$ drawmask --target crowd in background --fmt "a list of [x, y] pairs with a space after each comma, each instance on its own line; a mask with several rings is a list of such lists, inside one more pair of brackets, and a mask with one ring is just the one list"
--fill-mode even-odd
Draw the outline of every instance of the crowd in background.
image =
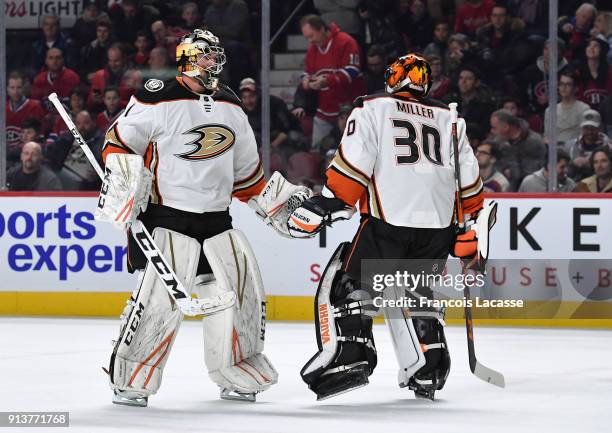
[[[340, 142], [354, 97], [384, 91], [384, 71], [390, 60], [409, 52], [420, 53], [430, 61], [434, 83], [429, 96], [447, 102], [458, 102], [460, 115], [466, 120], [468, 136], [477, 158], [487, 192], [545, 192], [547, 188], [547, 139], [549, 46], [556, 44], [559, 62], [557, 119], [558, 191], [612, 192], [611, 142], [612, 124], [612, 14], [594, 2], [570, 1], [559, 2], [558, 41], [548, 39], [548, 0], [310, 0], [285, 32], [301, 34], [310, 44], [304, 59], [304, 71], [291, 102], [271, 96], [270, 154], [272, 168], [282, 171], [290, 180], [317, 188], [323, 181], [324, 170]], [[94, 154], [100, 159], [105, 130], [123, 110], [130, 97], [150, 78], [165, 80], [176, 75], [175, 47], [180, 37], [194, 28], [207, 28], [219, 36], [229, 58], [221, 78], [239, 95], [261, 148], [261, 103], [258, 83], [261, 6], [259, 1], [231, 0], [186, 1], [174, 0], [107, 0], [87, 2], [82, 15], [71, 27], [63, 26], [60, 17], [44, 16], [36, 32], [12, 31], [7, 32], [7, 100], [6, 104], [8, 187], [13, 190], [98, 190], [98, 177], [46, 97], [56, 91]], [[292, 0], [273, 8], [272, 33], [300, 2]], [[277, 41], [272, 48], [281, 52], [285, 47]]]

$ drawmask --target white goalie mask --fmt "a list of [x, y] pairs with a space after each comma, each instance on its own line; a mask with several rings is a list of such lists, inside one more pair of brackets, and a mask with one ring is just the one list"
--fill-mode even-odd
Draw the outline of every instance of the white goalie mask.
[[185, 75], [197, 79], [207, 90], [216, 90], [218, 85], [218, 76], [221, 72], [226, 61], [224, 49], [219, 44], [219, 38], [207, 30], [195, 29], [193, 32], [183, 36], [176, 49], [176, 59], [179, 72]]

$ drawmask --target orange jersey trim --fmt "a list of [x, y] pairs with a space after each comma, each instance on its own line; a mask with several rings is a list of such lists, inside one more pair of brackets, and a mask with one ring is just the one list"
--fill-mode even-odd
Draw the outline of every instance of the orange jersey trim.
[[484, 193], [482, 189], [477, 194], [468, 198], [462, 198], [462, 205], [464, 214], [476, 215], [483, 207], [484, 201]]
[[331, 166], [326, 172], [327, 181], [326, 186], [333, 192], [335, 196], [351, 206], [355, 205], [360, 197], [364, 194], [365, 187], [360, 183], [343, 173], [333, 166]]
[[263, 190], [266, 184], [265, 177], [262, 176], [255, 184], [246, 188], [242, 189], [235, 190], [232, 195], [234, 197], [243, 202], [247, 202], [251, 198], [255, 196], [260, 194]]

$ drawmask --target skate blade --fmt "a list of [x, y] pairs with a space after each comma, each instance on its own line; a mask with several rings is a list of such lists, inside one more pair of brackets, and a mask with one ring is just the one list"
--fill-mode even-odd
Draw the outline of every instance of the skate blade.
[[419, 393], [415, 392], [415, 397], [417, 400], [434, 401], [435, 401], [435, 391], [431, 391], [433, 392], [421, 393]]
[[366, 386], [370, 382], [366, 382], [359, 385], [333, 393], [325, 395], [317, 395], [317, 401], [322, 401], [343, 394]]
[[137, 398], [131, 399], [114, 394], [112, 402], [114, 404], [127, 406], [140, 407], [147, 407], [148, 403], [148, 398], [146, 397]]
[[243, 393], [236, 391], [231, 391], [226, 389], [222, 389], [220, 393], [220, 398], [226, 400], [240, 401], [255, 402], [256, 400], [256, 393]]

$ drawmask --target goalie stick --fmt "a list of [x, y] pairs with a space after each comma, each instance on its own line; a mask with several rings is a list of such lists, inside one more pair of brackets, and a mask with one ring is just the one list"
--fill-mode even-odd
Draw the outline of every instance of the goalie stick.
[[[505, 380], [503, 374], [487, 367], [482, 364], [477, 360], [475, 352], [472, 311], [467, 301], [471, 299], [469, 285], [464, 283], [464, 297], [466, 301], [464, 309], [465, 315], [469, 363], [471, 372], [477, 377], [484, 381], [500, 387], [505, 387]], [[459, 144], [457, 128], [457, 103], [449, 103], [451, 118], [451, 129], [455, 171], [456, 205], [457, 219], [460, 232], [465, 232], [465, 225], [463, 209], [461, 199], [461, 183], [459, 159]]]
[[[183, 314], [190, 316], [206, 315], [224, 310], [234, 305], [236, 296], [234, 292], [226, 292], [218, 296], [200, 299], [192, 298], [183, 285], [155, 243], [150, 233], [141, 221], [137, 219], [130, 226], [132, 235], [148, 261], [153, 267], [164, 286]], [[98, 175], [103, 181], [105, 176], [99, 164], [69, 115], [55, 93], [51, 93], [48, 98], [55, 107]]]

